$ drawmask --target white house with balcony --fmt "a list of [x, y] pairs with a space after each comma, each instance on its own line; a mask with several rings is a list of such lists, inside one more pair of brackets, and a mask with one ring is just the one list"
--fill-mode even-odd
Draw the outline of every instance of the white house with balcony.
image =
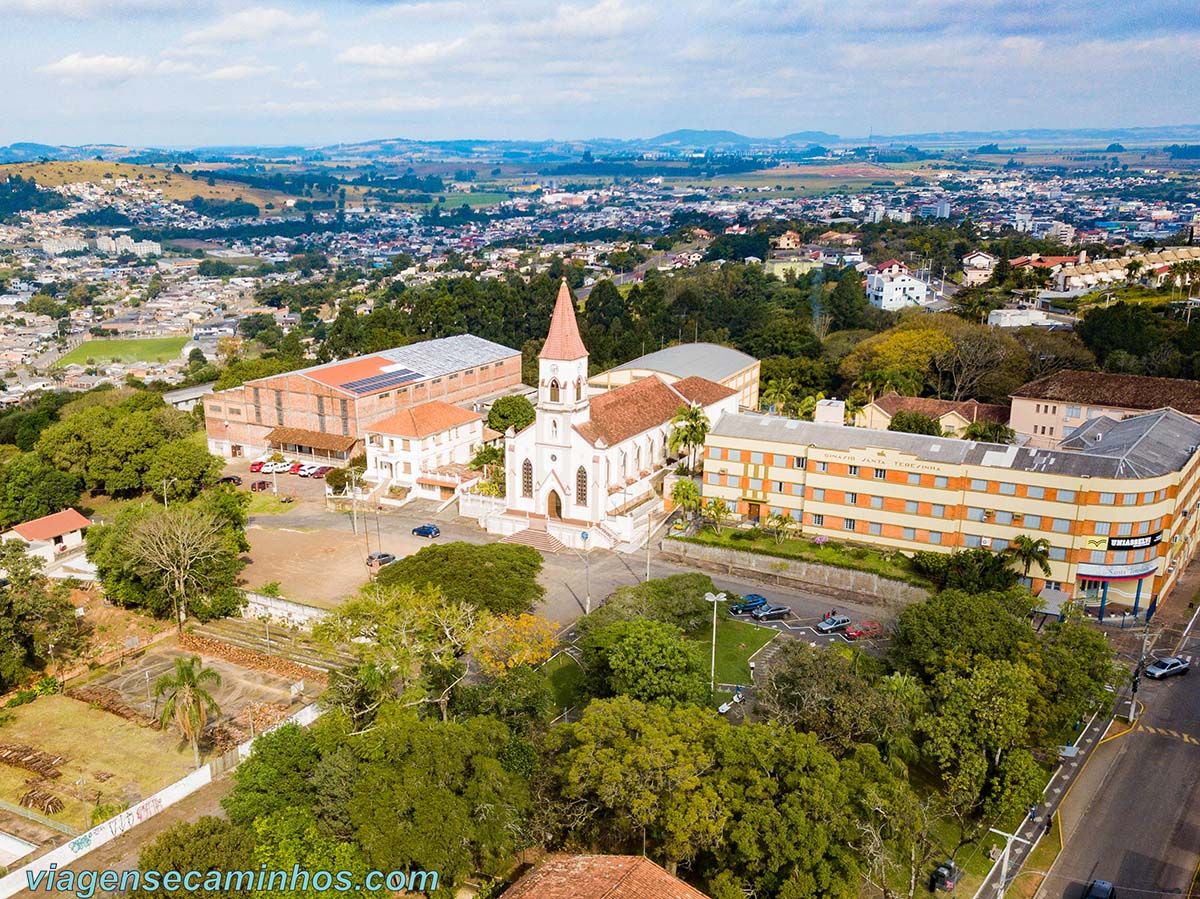
[[367, 459], [366, 479], [381, 485], [384, 490], [398, 486], [424, 498], [447, 499], [454, 495], [460, 485], [478, 476], [466, 467], [483, 440], [483, 421], [480, 413], [439, 401], [431, 401], [399, 412], [366, 429], [365, 451]]
[[928, 287], [924, 282], [906, 273], [892, 274], [876, 271], [867, 277], [867, 297], [871, 304], [886, 311], [893, 311], [913, 306], [920, 306], [926, 303], [928, 295]]

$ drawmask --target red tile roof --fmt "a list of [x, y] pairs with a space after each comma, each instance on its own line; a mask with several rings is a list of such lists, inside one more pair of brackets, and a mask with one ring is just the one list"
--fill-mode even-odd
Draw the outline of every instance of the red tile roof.
[[903, 263], [894, 259], [890, 259], [881, 263], [875, 267], [877, 271], [883, 271], [892, 268], [893, 266], [898, 267], [906, 271], [908, 270], [907, 266]]
[[540, 354], [540, 358], [561, 361], [571, 361], [587, 357], [588, 353], [579, 333], [574, 306], [569, 288], [565, 279], [561, 283], [547, 338]]
[[69, 508], [62, 511], [14, 526], [12, 530], [29, 542], [52, 539], [90, 526], [91, 521], [73, 508]]
[[600, 440], [611, 446], [670, 421], [680, 408], [687, 405], [686, 398], [656, 375], [652, 375], [591, 398], [589, 406], [589, 421], [578, 426], [577, 430], [590, 443], [595, 444]]
[[1200, 415], [1200, 381], [1074, 370], [1063, 370], [1025, 384], [1013, 393], [1014, 397], [1048, 400], [1084, 405], [1136, 410], [1147, 410], [1169, 407], [1188, 415]]
[[932, 398], [908, 397], [892, 392], [876, 399], [874, 404], [891, 418], [900, 410], [914, 412], [935, 419], [949, 413], [957, 413], [969, 423], [977, 421], [1008, 423], [1010, 416], [1010, 408], [1004, 405], [980, 403], [975, 400], [957, 402]]
[[440, 401], [434, 400], [399, 412], [367, 428], [368, 432], [419, 438], [442, 432], [456, 426], [479, 420], [483, 417], [478, 413]]
[[1079, 263], [1079, 256], [1075, 255], [1067, 256], [1040, 256], [1036, 254], [1032, 256], [1025, 256], [1017, 257], [1011, 260], [1010, 266], [1014, 268], [1024, 267], [1051, 268], [1071, 263]]
[[734, 395], [738, 392], [720, 384], [699, 376], [690, 376], [676, 382], [671, 385], [675, 390], [692, 402], [707, 406]]
[[626, 856], [550, 855], [501, 895], [503, 899], [708, 899], [707, 895], [674, 876], [644, 857]]

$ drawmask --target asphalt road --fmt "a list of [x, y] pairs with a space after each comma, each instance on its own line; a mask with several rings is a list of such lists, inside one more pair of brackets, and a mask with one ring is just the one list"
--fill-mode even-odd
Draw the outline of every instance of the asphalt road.
[[[1137, 697], [1145, 706], [1134, 729], [1097, 747], [1074, 792], [1080, 798], [1066, 804], [1066, 844], [1039, 894], [1050, 899], [1080, 899], [1091, 879], [1111, 880], [1121, 899], [1152, 899], [1156, 896], [1187, 896], [1200, 862], [1200, 673], [1159, 682], [1143, 678]], [[1200, 665], [1200, 636], [1186, 638], [1179, 652]]]

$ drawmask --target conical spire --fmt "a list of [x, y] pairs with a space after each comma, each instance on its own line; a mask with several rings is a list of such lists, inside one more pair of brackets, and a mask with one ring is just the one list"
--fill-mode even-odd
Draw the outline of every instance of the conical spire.
[[564, 278], [560, 286], [547, 338], [540, 354], [541, 359], [561, 361], [572, 361], [587, 357], [588, 352], [580, 336], [573, 302], [570, 290]]

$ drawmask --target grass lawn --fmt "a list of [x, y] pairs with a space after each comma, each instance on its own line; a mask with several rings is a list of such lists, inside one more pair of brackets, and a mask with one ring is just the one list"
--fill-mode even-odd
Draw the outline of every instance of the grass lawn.
[[710, 528], [705, 528], [697, 536], [673, 538], [701, 544], [863, 571], [898, 580], [922, 587], [931, 585], [912, 570], [907, 558], [900, 554], [886, 554], [875, 549], [829, 540], [819, 544], [812, 540], [801, 538], [789, 538], [778, 544], [774, 537], [764, 532], [759, 536], [751, 536], [753, 532], [727, 529], [718, 534]]
[[1033, 899], [1045, 877], [1061, 850], [1061, 838], [1059, 830], [1059, 820], [1055, 816], [1050, 832], [1043, 835], [1036, 847], [1025, 860], [1020, 872], [1013, 881], [1006, 894], [1006, 899]]
[[[726, 617], [726, 606], [722, 603], [717, 624], [716, 673], [715, 678], [718, 684], [734, 684], [749, 685], [750, 679], [749, 658], [777, 635], [777, 631], [747, 622], [733, 620]], [[710, 624], [689, 635], [702, 645], [706, 656], [710, 653], [712, 634]]]
[[[78, 780], [83, 779], [89, 808], [102, 804], [136, 803], [192, 771], [192, 751], [174, 732], [162, 733], [147, 729], [63, 695], [43, 696], [31, 703], [7, 710], [15, 719], [0, 729], [0, 742], [25, 746], [64, 757], [61, 776], [42, 788], [64, 800], [64, 810], [50, 817], [85, 830]], [[35, 777], [34, 773], [0, 763], [0, 797], [17, 804], [25, 791], [24, 782]]]
[[556, 707], [560, 713], [580, 703], [584, 697], [584, 670], [572, 657], [565, 653], [560, 653], [544, 664], [541, 669], [543, 673], [548, 679]]
[[127, 362], [163, 362], [178, 358], [183, 347], [189, 341], [186, 336], [161, 338], [96, 340], [86, 341], [58, 360], [56, 367], [72, 364], [86, 365], [90, 359], [96, 362], [108, 361]]
[[295, 508], [295, 503], [285, 503], [279, 498], [269, 493], [252, 493], [247, 511], [247, 515], [282, 514]]

